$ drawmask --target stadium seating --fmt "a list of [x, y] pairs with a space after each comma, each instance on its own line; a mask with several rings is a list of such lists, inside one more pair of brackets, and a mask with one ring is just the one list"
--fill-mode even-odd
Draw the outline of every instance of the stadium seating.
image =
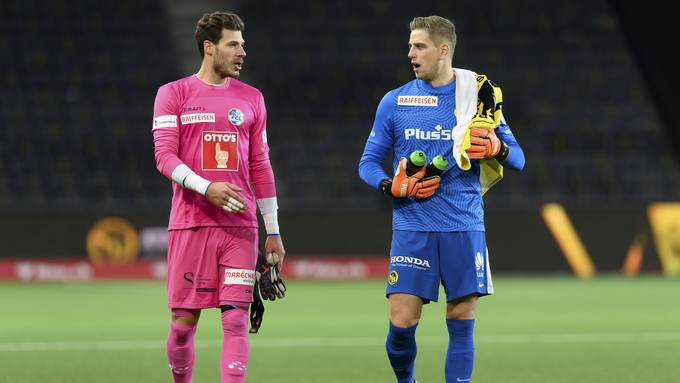
[[0, 117], [4, 126], [0, 131], [0, 151], [2, 158], [0, 169], [0, 207], [4, 209], [67, 209], [86, 210], [96, 206], [125, 207], [147, 205], [159, 195], [168, 196], [167, 182], [155, 175], [150, 128], [151, 110], [157, 86], [177, 77], [168, 40], [163, 38], [167, 28], [159, 3], [127, 0], [106, 2], [56, 0], [48, 3], [22, 0], [3, 2], [0, 20], [0, 44], [8, 54], [0, 55], [3, 69]]
[[[251, 0], [237, 10], [245, 18], [248, 53], [243, 79], [263, 90], [268, 107], [270, 143], [282, 210], [384, 210], [390, 208], [358, 178], [356, 168], [381, 95], [412, 78], [407, 56], [408, 21], [415, 15], [441, 14], [456, 21], [459, 39], [453, 64], [487, 73], [504, 89], [506, 115], [527, 156], [527, 168], [521, 176], [510, 175], [486, 197], [489, 207], [529, 207], [552, 200], [583, 206], [632, 203], [676, 198], [680, 191], [678, 160], [665, 144], [665, 133], [639, 72], [606, 1], [544, 3], [537, 0], [495, 3], [493, 10], [484, 2], [444, 2], [431, 6], [392, 1], [358, 2], [326, 1], [292, 5], [287, 1]], [[89, 209], [97, 207], [159, 211], [168, 208], [169, 184], [154, 168], [150, 121], [156, 87], [183, 76], [168, 36], [165, 2], [123, 0], [114, 2], [9, 0], [0, 7], [0, 50], [11, 53], [0, 55], [0, 123], [0, 209]]]
[[[384, 93], [412, 78], [406, 55], [409, 20], [416, 15], [439, 14], [453, 19], [457, 24], [459, 40], [453, 65], [486, 73], [504, 88], [506, 116], [525, 150], [528, 164], [522, 176], [510, 175], [486, 197], [487, 204], [496, 207], [532, 207], [544, 201], [558, 201], [580, 206], [618, 205], [675, 198], [678, 194], [678, 161], [664, 141], [666, 134], [607, 1], [546, 3], [534, 0], [494, 4], [493, 10], [484, 2], [444, 2], [431, 6], [402, 2], [367, 2], [347, 7], [344, 2], [332, 1], [304, 8], [291, 7], [286, 1], [248, 1], [247, 5], [248, 37], [251, 41], [251, 76], [268, 97], [271, 125], [270, 133], [277, 166], [286, 167], [285, 148], [276, 147], [276, 142], [293, 142], [312, 158], [322, 158], [326, 165], [316, 170], [320, 189], [338, 208], [387, 209], [388, 204], [376, 204], [372, 195], [348, 192], [363, 187], [356, 175], [356, 164], [370, 128], [376, 106]], [[307, 183], [284, 183], [287, 206], [321, 207], [328, 202], [322, 198], [310, 198]], [[282, 168], [283, 174], [294, 174], [292, 169]], [[275, 72], [271, 70], [271, 62], [277, 63]], [[256, 44], [266, 41], [262, 50]]]

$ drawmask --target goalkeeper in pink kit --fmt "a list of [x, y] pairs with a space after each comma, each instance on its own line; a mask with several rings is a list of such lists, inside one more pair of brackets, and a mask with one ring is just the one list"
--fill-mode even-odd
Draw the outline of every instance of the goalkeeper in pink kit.
[[[158, 170], [172, 181], [173, 195], [169, 223], [168, 264], [168, 304], [172, 314], [167, 346], [167, 354], [174, 382], [191, 382], [194, 359], [194, 335], [202, 309], [220, 307], [224, 336], [220, 362], [221, 382], [243, 382], [248, 368], [248, 308], [253, 299], [253, 289], [260, 284], [265, 300], [272, 290], [281, 297], [285, 288], [278, 279], [278, 271], [285, 254], [278, 227], [275, 182], [269, 159], [266, 129], [266, 111], [263, 96], [258, 90], [237, 80], [246, 56], [243, 36], [244, 24], [237, 14], [225, 12], [215, 12], [204, 16], [198, 21], [195, 36], [203, 62], [197, 74], [161, 86], [156, 96], [152, 128], [155, 148], [155, 159]], [[266, 229], [265, 251], [268, 263], [257, 268], [258, 225], [255, 209], [260, 209]]]

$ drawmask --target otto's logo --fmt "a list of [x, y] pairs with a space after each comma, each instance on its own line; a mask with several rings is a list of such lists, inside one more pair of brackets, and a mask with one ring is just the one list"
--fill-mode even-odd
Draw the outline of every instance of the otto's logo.
[[452, 140], [452, 133], [450, 129], [445, 129], [440, 125], [436, 125], [433, 131], [428, 131], [422, 130], [418, 128], [409, 128], [404, 130], [405, 139], [408, 140], [412, 138], [420, 140]]
[[233, 108], [229, 110], [228, 114], [228, 118], [231, 123], [236, 126], [240, 126], [244, 121], [244, 115], [242, 111], [237, 108]]
[[238, 141], [238, 132], [203, 131], [202, 134], [202, 169], [205, 171], [223, 170], [230, 171], [237, 171], [239, 164]]
[[398, 274], [396, 271], [392, 271], [389, 273], [388, 282], [391, 286], [392, 285], [396, 284], [398, 280]]
[[406, 95], [402, 96], [398, 96], [398, 105], [411, 106], [430, 106], [434, 107], [438, 106], [438, 97], [434, 96], [411, 96]]
[[413, 265], [425, 268], [429, 268], [430, 266], [429, 261], [418, 258], [405, 256], [394, 256], [390, 258], [390, 263], [395, 264], [406, 264]]
[[203, 132], [203, 136], [204, 142], [237, 142], [237, 138], [238, 134], [237, 132], [211, 132], [205, 131], [207, 132]]

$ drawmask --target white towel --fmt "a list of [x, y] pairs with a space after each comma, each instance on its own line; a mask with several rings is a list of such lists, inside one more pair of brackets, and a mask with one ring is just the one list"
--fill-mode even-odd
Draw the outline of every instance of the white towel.
[[[468, 132], [471, 123], [477, 111], [477, 103], [478, 87], [476, 73], [468, 70], [457, 68], [453, 68], [455, 74], [456, 88], [456, 108], [454, 112], [456, 118], [457, 124], [452, 130], [452, 136], [454, 139], [452, 154], [459, 168], [465, 171], [469, 170], [471, 166], [470, 160], [465, 150], [470, 147], [470, 138]], [[503, 167], [496, 159], [490, 158], [481, 160], [480, 171], [480, 181], [482, 196], [494, 185], [503, 178]]]
[[477, 93], [478, 91], [476, 78], [476, 74], [469, 70], [457, 68], [453, 68], [455, 75], [456, 86], [455, 97], [456, 107], [454, 113], [458, 124], [452, 129], [452, 137], [454, 138], [453, 151], [453, 156], [458, 166], [463, 170], [470, 170], [470, 160], [465, 151], [460, 149], [465, 137], [466, 132], [477, 109]]

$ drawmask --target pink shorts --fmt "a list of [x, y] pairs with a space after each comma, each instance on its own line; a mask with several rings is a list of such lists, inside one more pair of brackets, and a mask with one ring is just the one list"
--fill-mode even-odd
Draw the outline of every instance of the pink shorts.
[[245, 227], [197, 227], [197, 228], [169, 231], [167, 289], [168, 287], [168, 307], [173, 308], [198, 309], [203, 308], [213, 308], [234, 302], [252, 302], [252, 292], [255, 279], [255, 269], [257, 257], [257, 228]]

